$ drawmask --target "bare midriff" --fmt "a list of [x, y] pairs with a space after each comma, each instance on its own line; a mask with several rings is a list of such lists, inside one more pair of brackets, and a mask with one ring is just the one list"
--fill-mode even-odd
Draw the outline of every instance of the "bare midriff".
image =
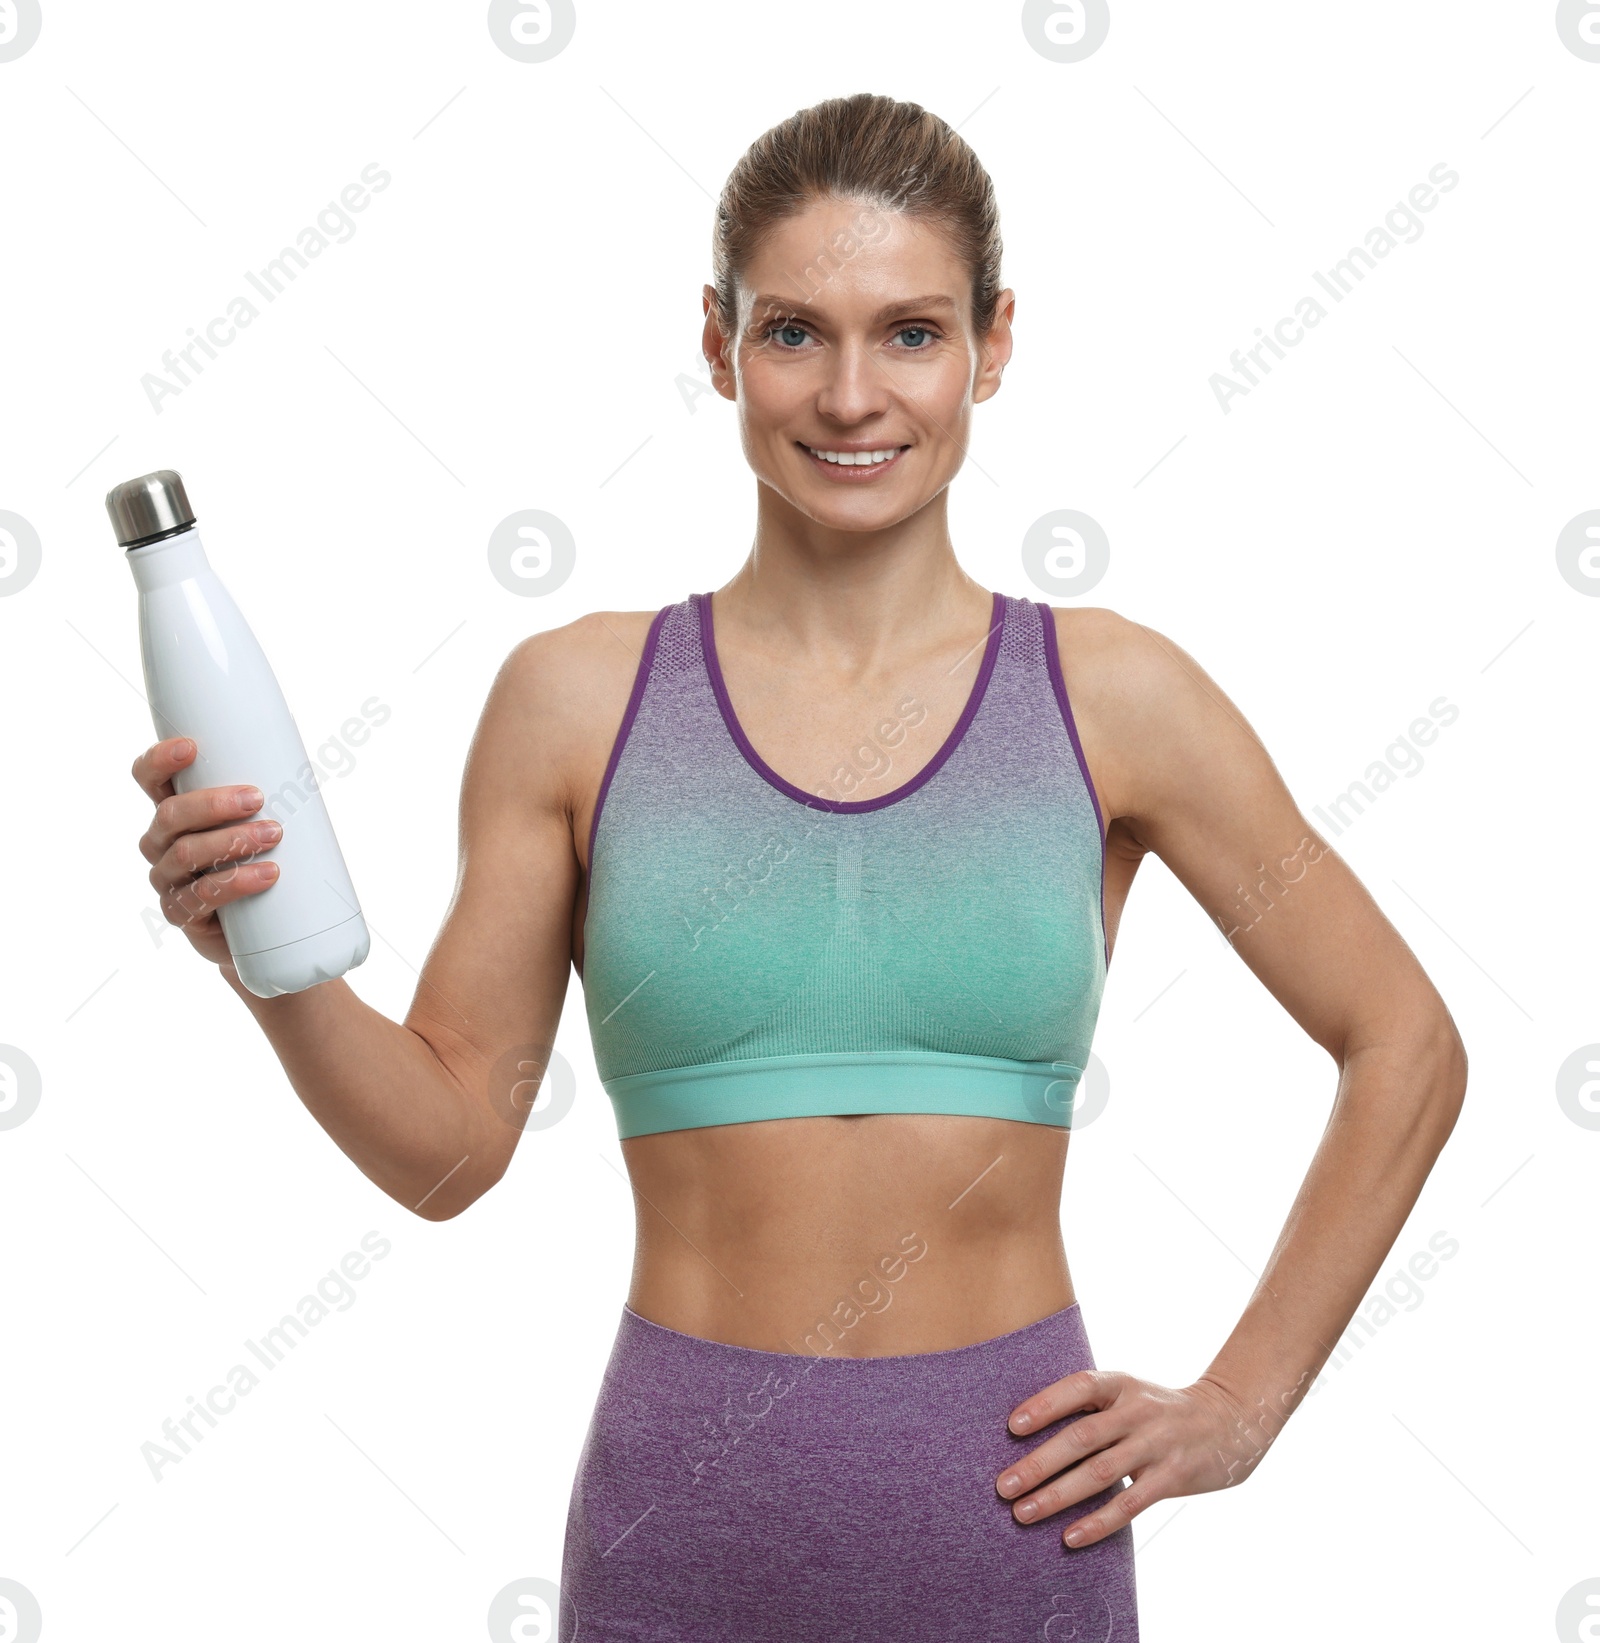
[[964, 1116], [874, 1114], [784, 1119], [666, 1132], [621, 1143], [635, 1191], [636, 1255], [628, 1306], [649, 1320], [686, 1334], [761, 1350], [859, 1357], [928, 1352], [963, 1346], [1012, 1332], [1074, 1303], [1059, 1222], [1068, 1132], [1054, 1126]]

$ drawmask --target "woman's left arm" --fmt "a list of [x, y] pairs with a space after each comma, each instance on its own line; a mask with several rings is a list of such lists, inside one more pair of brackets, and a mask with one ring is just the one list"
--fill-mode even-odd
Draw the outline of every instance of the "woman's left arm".
[[1155, 852], [1219, 926], [1239, 956], [1338, 1067], [1337, 1091], [1328, 1124], [1255, 1292], [1220, 1351], [1192, 1386], [1174, 1389], [1114, 1371], [1088, 1370], [1067, 1377], [1017, 1405], [1009, 1426], [1023, 1435], [1071, 1413], [1088, 1410], [1002, 1474], [998, 1488], [1021, 1521], [1037, 1521], [1130, 1477], [1130, 1487], [1068, 1526], [1067, 1543], [1083, 1546], [1105, 1538], [1159, 1499], [1229, 1487], [1251, 1474], [1344, 1331], [1399, 1234], [1460, 1111], [1466, 1087], [1466, 1051], [1450, 1013], [1407, 945], [1339, 855], [1307, 824], [1258, 736], [1195, 659], [1164, 635], [1103, 610], [1081, 610], [1058, 622], [1063, 668], [1088, 759], [1124, 858]]

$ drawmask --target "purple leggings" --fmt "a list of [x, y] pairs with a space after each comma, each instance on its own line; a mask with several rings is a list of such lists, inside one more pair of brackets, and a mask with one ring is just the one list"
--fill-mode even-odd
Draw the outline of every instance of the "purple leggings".
[[1061, 1543], [1067, 1523], [1115, 1497], [1121, 1483], [1034, 1525], [1018, 1524], [994, 1484], [1002, 1470], [1080, 1414], [1019, 1439], [1005, 1425], [1011, 1409], [1029, 1395], [1094, 1361], [1077, 1303], [1023, 1328], [973, 1345], [930, 1353], [856, 1358], [762, 1351], [671, 1331], [625, 1307], [577, 1469], [566, 1527], [558, 1643], [942, 1643], [1035, 1639], [1055, 1643], [1138, 1643], [1131, 1527], [1077, 1550]]

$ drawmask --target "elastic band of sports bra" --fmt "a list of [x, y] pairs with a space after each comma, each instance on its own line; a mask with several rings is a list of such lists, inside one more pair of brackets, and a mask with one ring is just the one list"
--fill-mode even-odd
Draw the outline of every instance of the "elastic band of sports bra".
[[675, 1130], [789, 1117], [892, 1113], [979, 1116], [1068, 1128], [1082, 1068], [1063, 1061], [1034, 1062], [940, 1052], [886, 1051], [827, 1053], [733, 1060], [622, 1076], [605, 1082], [622, 1139]]

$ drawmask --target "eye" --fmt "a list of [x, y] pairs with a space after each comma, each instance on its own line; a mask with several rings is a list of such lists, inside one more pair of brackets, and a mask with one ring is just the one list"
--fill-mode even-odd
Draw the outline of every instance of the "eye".
[[[762, 333], [762, 341], [770, 342], [779, 337], [802, 338], [810, 334], [795, 320], [782, 320], [766, 327]], [[785, 340], [778, 343], [779, 351], [798, 351], [800, 345], [798, 341]]]
[[[774, 322], [764, 327], [760, 334], [763, 343], [773, 345], [780, 351], [801, 352], [803, 340], [810, 336], [809, 330], [797, 320], [786, 319]], [[942, 337], [934, 327], [917, 324], [900, 327], [895, 334], [899, 338], [910, 337], [923, 340], [897, 350], [908, 352], [929, 352]]]

